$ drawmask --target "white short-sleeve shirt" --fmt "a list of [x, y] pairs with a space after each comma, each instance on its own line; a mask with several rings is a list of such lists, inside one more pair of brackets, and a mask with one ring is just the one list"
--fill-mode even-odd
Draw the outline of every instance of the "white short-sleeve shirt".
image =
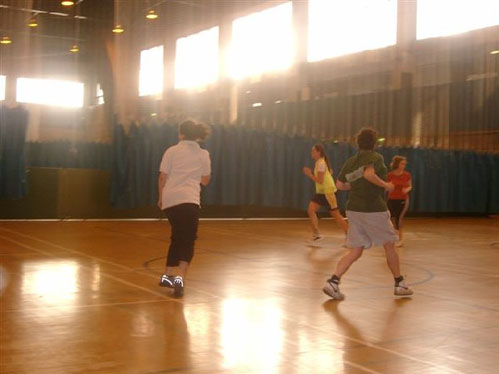
[[178, 144], [167, 149], [163, 156], [160, 166], [160, 172], [167, 174], [167, 179], [162, 192], [162, 207], [163, 209], [184, 203], [191, 203], [200, 204], [201, 177], [211, 175], [211, 166], [210, 157], [208, 151], [200, 148], [199, 144], [196, 141], [182, 140]]

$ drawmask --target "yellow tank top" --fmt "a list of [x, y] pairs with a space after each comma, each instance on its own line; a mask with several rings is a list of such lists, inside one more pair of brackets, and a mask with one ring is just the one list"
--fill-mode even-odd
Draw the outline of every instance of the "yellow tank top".
[[324, 176], [323, 183], [315, 183], [316, 189], [316, 193], [318, 194], [335, 193], [337, 190], [334, 180], [329, 169], [328, 168], [324, 158], [321, 158], [316, 161], [314, 169], [314, 175], [316, 178], [319, 172], [324, 172]]

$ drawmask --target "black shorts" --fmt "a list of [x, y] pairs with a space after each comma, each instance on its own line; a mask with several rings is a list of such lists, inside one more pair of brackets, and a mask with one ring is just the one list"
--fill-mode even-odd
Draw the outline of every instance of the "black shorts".
[[328, 193], [326, 194], [315, 194], [311, 199], [311, 201], [317, 204], [326, 208], [330, 211], [334, 211], [334, 210], [338, 209], [338, 207], [336, 197], [334, 193]]

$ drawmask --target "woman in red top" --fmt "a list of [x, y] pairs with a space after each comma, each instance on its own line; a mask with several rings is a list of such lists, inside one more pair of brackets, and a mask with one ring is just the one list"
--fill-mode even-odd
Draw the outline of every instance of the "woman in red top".
[[392, 169], [392, 171], [388, 173], [388, 182], [393, 183], [395, 189], [388, 194], [388, 205], [395, 228], [398, 232], [399, 240], [396, 245], [399, 247], [403, 246], [402, 220], [409, 206], [409, 193], [412, 189], [411, 178], [411, 174], [405, 170], [407, 163], [406, 157], [398, 155], [394, 156], [390, 165]]

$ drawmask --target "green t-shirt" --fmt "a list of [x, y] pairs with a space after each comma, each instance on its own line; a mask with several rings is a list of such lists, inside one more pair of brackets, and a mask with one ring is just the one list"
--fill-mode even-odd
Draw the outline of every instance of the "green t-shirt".
[[361, 212], [382, 212], [387, 210], [387, 206], [385, 198], [385, 192], [384, 188], [378, 186], [366, 180], [363, 176], [365, 167], [371, 164], [373, 165], [377, 176], [386, 182], [387, 176], [387, 169], [384, 163], [383, 156], [377, 152], [371, 151], [361, 151], [356, 155], [347, 160], [340, 173], [338, 179], [344, 183], [348, 182], [351, 186], [346, 206], [346, 210]]

